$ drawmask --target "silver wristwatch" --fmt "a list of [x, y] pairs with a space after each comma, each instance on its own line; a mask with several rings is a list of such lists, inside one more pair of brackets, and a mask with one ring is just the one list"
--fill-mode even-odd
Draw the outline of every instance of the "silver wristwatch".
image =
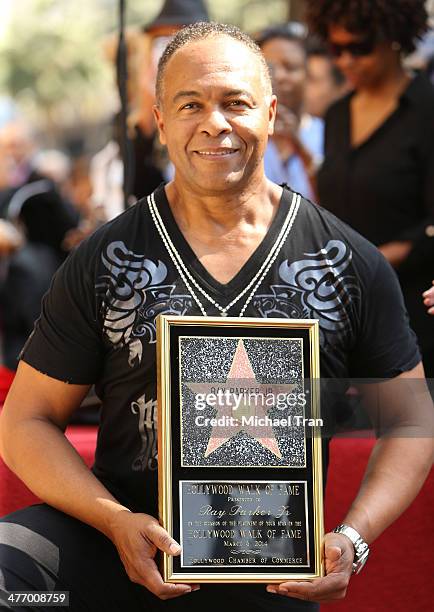
[[342, 524], [333, 529], [333, 532], [343, 534], [347, 536], [353, 544], [355, 553], [354, 555], [353, 568], [352, 574], [357, 574], [361, 571], [367, 560], [370, 552], [369, 546], [355, 529], [345, 524]]

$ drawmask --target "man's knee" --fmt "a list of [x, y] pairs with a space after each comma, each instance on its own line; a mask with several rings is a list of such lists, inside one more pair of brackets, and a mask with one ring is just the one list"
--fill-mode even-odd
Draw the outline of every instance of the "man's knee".
[[59, 548], [47, 537], [39, 532], [37, 523], [41, 520], [43, 513], [39, 510], [35, 512], [36, 505], [9, 515], [0, 520], [0, 567], [2, 571], [2, 586], [8, 591], [24, 589], [45, 590], [53, 590], [58, 575], [60, 559]]

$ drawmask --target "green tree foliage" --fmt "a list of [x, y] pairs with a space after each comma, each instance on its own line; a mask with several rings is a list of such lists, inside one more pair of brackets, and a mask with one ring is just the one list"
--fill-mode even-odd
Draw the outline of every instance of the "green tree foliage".
[[78, 114], [72, 110], [83, 108], [85, 114], [91, 110], [89, 105], [91, 97], [105, 89], [109, 81], [109, 76], [101, 54], [101, 41], [104, 31], [96, 3], [83, 0], [66, 1], [58, 0], [18, 0], [14, 5], [10, 23], [0, 44], [0, 83], [2, 88], [26, 108], [43, 109], [54, 121], [56, 112], [63, 114]]
[[[11, 6], [11, 19], [0, 40], [0, 94], [8, 94], [17, 102], [33, 122], [43, 124], [55, 130], [57, 126], [97, 121], [109, 115], [116, 103], [113, 69], [103, 57], [102, 43], [107, 34], [116, 30], [118, 23], [118, 0], [6, 0]], [[288, 0], [207, 0], [211, 18], [236, 24], [250, 32], [255, 31], [271, 22], [282, 20], [287, 13]], [[163, 0], [127, 0], [127, 24], [139, 26], [149, 22], [160, 10]]]

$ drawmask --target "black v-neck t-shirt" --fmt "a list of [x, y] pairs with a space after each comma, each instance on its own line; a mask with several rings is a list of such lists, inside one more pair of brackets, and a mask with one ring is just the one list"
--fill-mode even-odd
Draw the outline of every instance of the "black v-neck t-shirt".
[[[164, 190], [159, 190], [160, 200], [159, 211], [165, 227], [169, 230], [169, 234], [183, 261], [203, 289], [213, 297], [218, 304], [224, 307], [237, 297], [244, 288], [255, 275], [273, 246], [288, 213], [292, 196], [287, 195], [284, 201], [280, 203], [277, 211], [272, 220], [269, 230], [254, 252], [231, 280], [224, 284], [216, 280], [201, 263], [184, 237], [175, 220], [165, 194]], [[240, 299], [230, 311], [229, 316], [238, 316], [249, 294], [249, 291], [245, 297]], [[199, 299], [204, 304], [207, 315], [219, 315], [219, 310], [213, 307], [199, 293]]]
[[[94, 472], [117, 498], [134, 510], [155, 514], [157, 510], [156, 335], [155, 320], [158, 314], [201, 315], [200, 310], [176, 270], [156, 229], [146, 198], [100, 229], [77, 248], [58, 271], [43, 302], [42, 313], [22, 353], [22, 359], [38, 370], [54, 378], [74, 384], [95, 384], [102, 406]], [[420, 359], [414, 335], [409, 328], [406, 313], [395, 274], [384, 259], [372, 245], [328, 212], [302, 198], [293, 226], [276, 260], [247, 307], [245, 316], [264, 318], [273, 317], [318, 319], [320, 323], [320, 355], [321, 375], [326, 378], [371, 377], [393, 377], [414, 367]], [[211, 277], [197, 259], [175, 223], [162, 185], [155, 191], [155, 200], [173, 243], [196, 280], [220, 305], [227, 305], [254, 276], [277, 238], [295, 195], [288, 189], [284, 189], [278, 210], [264, 239], [237, 275], [224, 286]], [[229, 316], [238, 316], [244, 303], [243, 298], [229, 310]], [[208, 315], [217, 315], [219, 311], [200, 296]]]

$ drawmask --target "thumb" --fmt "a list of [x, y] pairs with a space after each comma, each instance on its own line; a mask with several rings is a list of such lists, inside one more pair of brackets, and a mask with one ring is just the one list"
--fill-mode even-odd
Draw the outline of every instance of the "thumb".
[[324, 556], [326, 571], [326, 573], [340, 571], [350, 567], [353, 557], [353, 546], [349, 539], [345, 536], [340, 534], [331, 533], [326, 535], [324, 546]]
[[148, 528], [146, 534], [150, 541], [160, 550], [164, 552], [173, 556], [179, 555], [181, 551], [181, 546], [169, 535], [167, 531], [156, 522]]
[[[330, 533], [326, 534], [324, 542], [324, 558], [328, 561], [334, 563], [339, 561], [343, 557], [344, 557], [347, 549], [347, 537], [340, 534]], [[348, 545], [352, 546], [349, 540], [348, 541]]]
[[342, 555], [342, 551], [341, 547], [335, 544], [326, 544], [325, 547], [325, 558], [333, 562], [338, 561], [339, 559]]

